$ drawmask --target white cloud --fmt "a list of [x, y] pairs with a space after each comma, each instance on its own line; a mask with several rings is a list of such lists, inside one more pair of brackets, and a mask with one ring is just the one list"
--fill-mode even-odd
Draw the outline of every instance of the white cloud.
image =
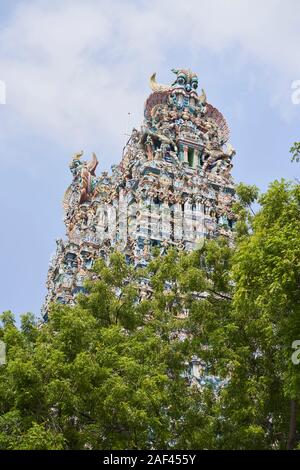
[[[7, 106], [29, 129], [75, 148], [85, 146], [85, 141], [93, 144], [102, 140], [112, 140], [118, 147], [123, 144], [128, 110], [134, 113], [132, 125], [137, 124], [142, 116], [142, 105], [147, 89], [147, 78], [151, 72], [161, 70], [170, 56], [178, 57], [177, 49], [186, 50], [187, 57], [198, 50], [222, 54], [235, 46], [241, 55], [269, 69], [269, 75], [274, 74], [274, 82], [270, 81], [270, 100], [276, 84], [300, 79], [299, 58], [300, 30], [298, 26], [300, 11], [300, 3], [296, 0], [190, 0], [182, 2], [167, 0], [138, 1], [120, 0], [89, 0], [27, 1], [17, 6], [14, 14], [0, 33], [0, 78], [7, 84]], [[5, 132], [17, 133], [10, 119]], [[173, 63], [174, 66], [189, 65]]]

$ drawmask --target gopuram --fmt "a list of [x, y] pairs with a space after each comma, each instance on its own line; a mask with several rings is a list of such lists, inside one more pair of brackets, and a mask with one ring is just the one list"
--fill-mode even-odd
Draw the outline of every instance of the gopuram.
[[43, 310], [45, 319], [50, 302], [74, 304], [77, 294], [84, 291], [84, 282], [91, 274], [91, 268], [95, 259], [102, 257], [107, 258], [112, 249], [123, 252], [127, 261], [137, 267], [146, 265], [154, 247], [158, 247], [163, 254], [170, 245], [181, 250], [193, 250], [200, 246], [205, 238], [212, 238], [222, 235], [232, 238], [234, 215], [231, 210], [234, 199], [234, 188], [231, 174], [234, 149], [228, 142], [229, 129], [223, 115], [207, 101], [204, 89], [198, 94], [198, 76], [189, 70], [171, 70], [176, 76], [171, 86], [156, 83], [156, 73], [150, 77], [151, 93], [144, 106], [144, 122], [139, 130], [133, 129], [130, 137], [124, 148], [121, 162], [113, 167], [110, 175], [107, 171], [96, 176], [97, 158], [94, 153], [89, 161], [82, 160], [83, 151], [74, 155], [70, 164], [73, 179], [64, 196], [63, 205], [65, 215], [66, 239], [58, 239], [56, 252], [51, 261], [47, 281], [48, 292]]

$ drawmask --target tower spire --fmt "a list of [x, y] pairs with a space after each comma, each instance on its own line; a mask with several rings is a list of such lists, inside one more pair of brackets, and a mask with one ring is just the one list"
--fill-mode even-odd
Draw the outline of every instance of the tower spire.
[[[200, 247], [206, 238], [221, 235], [231, 238], [234, 215], [231, 208], [234, 197], [233, 181], [231, 176], [232, 162], [235, 151], [228, 142], [229, 129], [223, 115], [208, 102], [204, 91], [198, 94], [198, 75], [187, 69], [173, 69], [177, 79], [170, 85], [158, 85], [155, 74], [151, 75], [150, 84], [152, 92], [145, 103], [144, 122], [139, 130], [133, 129], [119, 165], [114, 166], [111, 176], [106, 171], [96, 176], [97, 158], [94, 153], [90, 162], [82, 160], [83, 151], [75, 155], [70, 164], [73, 179], [64, 197], [64, 204], [67, 239], [57, 241], [57, 250], [50, 267], [47, 280], [48, 292], [45, 307], [46, 313], [50, 302], [75, 303], [78, 292], [84, 292], [84, 280], [90, 276], [90, 270], [95, 259], [99, 257], [107, 258], [112, 248], [123, 252], [128, 262], [136, 266], [144, 266], [151, 259], [151, 247], [160, 247], [163, 253], [170, 245], [179, 249], [192, 250]], [[131, 115], [128, 111], [128, 128]]]

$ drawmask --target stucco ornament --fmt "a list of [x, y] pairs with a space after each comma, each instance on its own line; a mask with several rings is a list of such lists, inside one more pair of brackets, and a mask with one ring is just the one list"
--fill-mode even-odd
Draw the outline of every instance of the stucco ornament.
[[[118, 250], [125, 254], [127, 262], [141, 268], [150, 262], [154, 246], [163, 253], [171, 246], [181, 250], [193, 250], [199, 248], [206, 238], [212, 238], [222, 234], [232, 240], [234, 188], [231, 172], [235, 151], [229, 142], [229, 129], [223, 115], [208, 102], [204, 90], [199, 93], [199, 76], [188, 69], [178, 68], [171, 71], [176, 75], [170, 85], [158, 84], [154, 73], [150, 79], [151, 93], [146, 101], [144, 109], [144, 120], [139, 129], [133, 129], [130, 137], [124, 146], [120, 162], [113, 165], [111, 173], [104, 171], [96, 176], [98, 160], [94, 153], [89, 161], [83, 161], [83, 151], [75, 153], [70, 162], [72, 181], [65, 194], [63, 203], [67, 236], [65, 240], [60, 240], [49, 268], [47, 284], [48, 292], [44, 309], [45, 317], [52, 301], [68, 304], [75, 304], [77, 294], [84, 291], [84, 281], [94, 275], [91, 270], [94, 260], [100, 257], [108, 260], [111, 250]], [[152, 295], [146, 282], [141, 288], [141, 297]], [[123, 112], [118, 109], [111, 112]]]

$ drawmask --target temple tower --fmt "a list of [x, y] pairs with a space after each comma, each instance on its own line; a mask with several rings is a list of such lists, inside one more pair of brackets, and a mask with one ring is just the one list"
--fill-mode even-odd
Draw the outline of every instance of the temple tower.
[[153, 247], [160, 247], [162, 254], [170, 245], [179, 249], [192, 250], [201, 246], [205, 238], [213, 238], [221, 234], [231, 238], [234, 216], [231, 209], [234, 198], [234, 189], [231, 173], [234, 150], [228, 142], [229, 130], [223, 115], [207, 101], [205, 92], [198, 93], [198, 76], [189, 70], [171, 70], [175, 75], [175, 80], [171, 86], [157, 84], [154, 73], [150, 79], [151, 93], [145, 103], [143, 124], [139, 130], [134, 129], [124, 149], [120, 164], [113, 166], [111, 174], [104, 172], [96, 177], [97, 158], [94, 153], [90, 162], [82, 161], [82, 152], [75, 154], [70, 164], [73, 179], [64, 196], [63, 205], [65, 213], [66, 240], [57, 240], [56, 253], [51, 261], [47, 281], [48, 293], [44, 308], [45, 316], [50, 302], [55, 301], [66, 304], [74, 304], [77, 293], [85, 291], [83, 285], [89, 275], [94, 260], [100, 257], [106, 258], [111, 250], [116, 249], [124, 253], [128, 262], [138, 266], [146, 265]]

